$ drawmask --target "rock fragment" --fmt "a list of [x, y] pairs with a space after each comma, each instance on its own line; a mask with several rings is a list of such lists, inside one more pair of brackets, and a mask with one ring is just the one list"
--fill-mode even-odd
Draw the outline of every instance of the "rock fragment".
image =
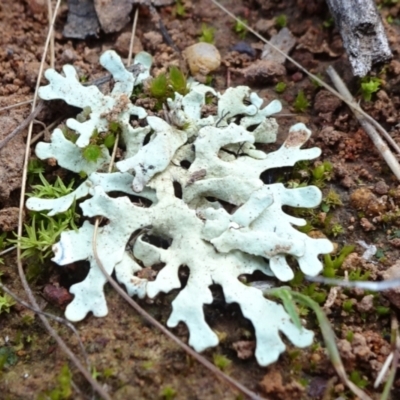
[[183, 52], [183, 54], [187, 62], [190, 69], [192, 75], [200, 74], [202, 75], [206, 75], [215, 70], [218, 69], [221, 63], [221, 58], [220, 54], [218, 50], [214, 45], [207, 43], [197, 43], [193, 45], [186, 48]]

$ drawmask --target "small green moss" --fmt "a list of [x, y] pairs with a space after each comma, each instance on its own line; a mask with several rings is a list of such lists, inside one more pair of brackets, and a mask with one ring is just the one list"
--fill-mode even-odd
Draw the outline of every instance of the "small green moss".
[[354, 336], [354, 332], [350, 331], [349, 330], [346, 334], [346, 340], [351, 343], [352, 343]]
[[154, 97], [159, 99], [161, 98], [165, 98], [167, 97], [168, 87], [168, 82], [167, 75], [165, 74], [160, 74], [151, 81], [150, 88], [150, 94]]
[[104, 146], [108, 148], [109, 149], [113, 148], [113, 147], [115, 143], [116, 138], [114, 134], [110, 133], [111, 134], [107, 134], [104, 138]]
[[177, 393], [175, 389], [174, 389], [170, 386], [166, 386], [161, 392], [161, 397], [166, 400], [171, 400], [175, 398]]
[[376, 306], [376, 308], [375, 309], [377, 314], [381, 316], [385, 316], [389, 314], [390, 314], [390, 307], [380, 306]]
[[72, 399], [72, 374], [67, 364], [62, 367], [62, 368], [60, 373], [57, 378], [58, 386], [49, 392], [40, 393], [36, 400], [49, 400], [47, 399], [56, 400], [67, 400]]
[[352, 372], [351, 370], [349, 377], [350, 381], [351, 381], [360, 388], [363, 389], [368, 385], [368, 381], [364, 379], [363, 378], [358, 370], [354, 370]]
[[377, 92], [380, 88], [382, 83], [382, 80], [376, 77], [365, 77], [361, 79], [361, 94], [364, 100], [367, 102], [371, 101], [372, 95], [372, 94]]
[[238, 17], [239, 20], [235, 22], [233, 29], [236, 34], [238, 34], [241, 39], [244, 39], [247, 33], [247, 29], [245, 25], [249, 24], [247, 23], [249, 22], [245, 19]]
[[213, 358], [214, 365], [222, 371], [224, 371], [229, 368], [230, 364], [231, 366], [232, 361], [230, 360], [225, 356], [221, 354], [215, 354], [214, 353]]
[[171, 66], [169, 70], [169, 82], [171, 86], [174, 91], [179, 93], [182, 95], [184, 95], [188, 93], [187, 84], [187, 80], [185, 76], [181, 70], [180, 70], [175, 66]]
[[330, 229], [330, 234], [334, 236], [332, 237], [337, 237], [337, 236], [345, 233], [346, 232], [344, 228], [341, 224], [337, 223], [335, 223]]
[[323, 24], [322, 24], [324, 28], [329, 28], [333, 26], [334, 26], [334, 20], [331, 16], [330, 18], [323, 22]]
[[283, 28], [287, 26], [287, 16], [284, 14], [282, 14], [275, 18], [275, 26], [279, 28]]
[[12, 306], [16, 304], [15, 300], [10, 296], [6, 293], [2, 294], [4, 295], [0, 295], [0, 314], [4, 313], [9, 313]]
[[287, 86], [287, 84], [283, 82], [278, 82], [275, 87], [275, 91], [278, 93], [282, 93], [286, 90]]
[[303, 90], [300, 90], [298, 93], [296, 98], [293, 104], [293, 106], [296, 112], [305, 112], [310, 105], [309, 101], [308, 101], [306, 96]]
[[342, 206], [343, 204], [341, 200], [340, 196], [332, 187], [324, 198], [321, 204], [321, 210], [324, 212], [329, 212], [331, 208], [334, 208], [338, 206]]
[[203, 42], [207, 43], [214, 44], [215, 37], [214, 36], [215, 32], [215, 28], [213, 27], [208, 26], [208, 25], [203, 23], [201, 26], [201, 35], [199, 38], [199, 42]]
[[342, 306], [343, 310], [347, 312], [351, 312], [353, 309], [353, 305], [354, 305], [352, 301], [349, 299], [347, 299], [343, 301]]
[[11, 347], [0, 347], [0, 371], [1, 371], [5, 368], [7, 368], [14, 365], [18, 362], [18, 357], [17, 357], [15, 349]]
[[183, 1], [181, 0], [176, 0], [175, 8], [174, 12], [173, 12], [175, 16], [181, 17], [185, 17], [186, 15], [186, 7]]

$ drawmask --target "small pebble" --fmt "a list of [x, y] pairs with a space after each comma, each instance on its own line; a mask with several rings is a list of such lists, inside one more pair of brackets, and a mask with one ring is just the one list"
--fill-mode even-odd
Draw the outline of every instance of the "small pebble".
[[383, 181], [378, 181], [380, 182], [377, 182], [374, 188], [374, 190], [377, 194], [382, 195], [383, 195], [387, 194], [389, 190], [389, 186]]
[[232, 47], [232, 51], [235, 51], [239, 53], [246, 54], [253, 58], [256, 56], [256, 51], [247, 43], [243, 41], [241, 41]]
[[214, 45], [207, 43], [197, 43], [191, 46], [190, 46], [183, 51], [183, 54], [189, 66], [192, 75], [195, 75], [199, 73], [203, 75], [206, 75], [220, 67], [221, 59], [220, 54], [218, 50]]

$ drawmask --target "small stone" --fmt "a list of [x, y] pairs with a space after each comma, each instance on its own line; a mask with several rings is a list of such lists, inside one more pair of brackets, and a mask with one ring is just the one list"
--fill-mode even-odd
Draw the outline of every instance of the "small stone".
[[261, 83], [274, 81], [278, 77], [285, 75], [286, 71], [285, 67], [281, 64], [273, 61], [265, 60], [259, 60], [243, 70], [244, 75], [247, 79]]
[[377, 194], [382, 195], [384, 195], [388, 193], [389, 191], [389, 187], [384, 181], [380, 181], [378, 182], [377, 182], [374, 188], [374, 190]]
[[218, 50], [214, 45], [207, 43], [197, 43], [191, 46], [190, 46], [183, 51], [183, 54], [189, 66], [192, 75], [200, 74], [202, 75], [206, 75], [215, 70], [218, 69], [221, 63], [221, 58], [220, 54]]
[[340, 99], [339, 99], [334, 95], [328, 91], [326, 90], [320, 90], [317, 94], [315, 98], [314, 105], [314, 109], [318, 112], [326, 113], [329, 112], [334, 112], [337, 108], [341, 106], [342, 102]]
[[372, 295], [366, 295], [368, 296], [364, 296], [360, 302], [356, 304], [357, 310], [360, 312], [366, 312], [370, 311], [373, 307], [374, 306], [373, 303], [374, 296]]
[[239, 53], [246, 54], [253, 58], [255, 57], [256, 53], [255, 49], [250, 46], [251, 45], [246, 42], [241, 41], [232, 47], [232, 51], [235, 51]]
[[68, 48], [64, 50], [61, 56], [61, 59], [63, 63], [73, 63], [76, 59], [77, 58], [76, 53], [73, 49], [69, 48]]
[[[400, 286], [397, 287], [383, 292], [382, 291], [383, 294], [390, 302], [392, 304], [398, 309], [400, 309]], [[383, 278], [386, 280], [400, 279], [400, 261], [397, 261], [393, 266], [388, 269], [383, 273]]]
[[298, 82], [302, 80], [303, 79], [303, 75], [302, 73], [298, 71], [299, 72], [295, 72], [292, 76], [292, 78], [291, 76], [293, 82]]
[[[115, 44], [115, 48], [118, 53], [123, 57], [127, 57], [129, 53], [130, 47], [131, 37], [131, 33], [129, 32], [125, 32], [120, 35], [119, 36]], [[135, 36], [133, 46], [133, 54], [135, 55], [143, 50], [143, 47], [141, 42], [139, 38]]]
[[376, 229], [376, 227], [366, 218], [361, 218], [360, 223], [363, 229], [368, 232]]
[[94, 4], [96, 12], [102, 28], [104, 32], [108, 33], [120, 31], [129, 22], [130, 18], [130, 13], [133, 6], [133, 2], [128, 0], [94, 0]]

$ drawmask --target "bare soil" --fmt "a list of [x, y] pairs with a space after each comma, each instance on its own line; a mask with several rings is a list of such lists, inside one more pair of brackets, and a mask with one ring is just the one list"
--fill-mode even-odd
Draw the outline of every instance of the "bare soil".
[[[302, 121], [314, 132], [308, 146], [319, 145], [323, 154], [310, 168], [328, 160], [333, 166], [333, 174], [322, 190], [326, 196], [332, 188], [339, 194], [342, 205], [325, 212], [319, 208], [314, 214], [317, 233], [326, 235], [339, 246], [355, 244], [355, 250], [341, 267], [343, 273], [357, 270], [370, 273], [370, 279], [381, 279], [383, 273], [399, 259], [400, 186], [348, 108], [328, 92], [319, 88], [290, 63], [278, 71], [247, 73], [260, 57], [263, 44], [249, 33], [242, 39], [234, 31], [234, 22], [207, 0], [186, 3], [186, 16], [177, 17], [175, 5], [158, 8], [160, 16], [179, 51], [198, 41], [203, 23], [215, 28], [215, 44], [221, 54], [222, 65], [213, 76], [213, 86], [219, 91], [242, 84], [250, 85], [267, 102], [279, 97], [285, 107], [279, 119], [281, 144], [291, 124]], [[237, 399], [238, 393], [216, 378], [136, 314], [110, 287], [105, 290], [110, 312], [106, 318], [88, 317], [76, 326], [101, 382], [114, 399]], [[393, 60], [387, 65], [377, 67], [372, 74], [382, 78], [382, 86], [369, 103], [361, 99], [359, 80], [353, 77], [338, 33], [330, 23], [326, 3], [318, 0], [287, 0], [280, 1], [242, 0], [221, 2], [268, 38], [279, 31], [273, 18], [284, 14], [287, 18], [287, 26], [297, 39], [291, 55], [312, 72], [328, 80], [324, 71], [328, 65], [333, 65], [354, 94], [360, 98], [364, 109], [386, 127], [396, 141], [400, 141], [398, 123], [400, 99], [399, 82], [400, 62], [399, 57], [400, 29], [397, 18], [400, 7], [381, 0], [383, 18], [390, 16], [393, 24], [385, 23], [394, 54]], [[206, 318], [214, 330], [226, 334], [219, 346], [203, 353], [211, 361], [214, 355], [223, 354], [232, 361], [226, 372], [252, 390], [269, 399], [317, 399], [354, 398], [336, 376], [325, 350], [315, 317], [310, 313], [302, 316], [316, 333], [315, 345], [300, 351], [290, 345], [278, 362], [266, 368], [259, 367], [252, 354], [254, 337], [252, 327], [235, 305], [226, 305], [219, 289], [214, 287], [215, 302], [205, 308]], [[385, 297], [356, 290], [339, 291], [334, 303], [326, 310], [338, 340], [338, 345], [348, 373], [356, 371], [360, 378], [352, 377], [374, 398], [378, 399], [382, 389], [373, 389], [373, 383], [390, 350], [390, 316], [383, 307], [390, 307], [392, 314], [398, 310]], [[57, 379], [63, 366], [69, 362], [44, 329], [32, 312], [17, 304], [7, 313], [0, 313], [0, 349], [11, 348], [17, 359], [10, 365], [6, 365], [0, 373], [0, 398], [14, 400], [34, 399], [59, 385]], [[46, 10], [38, 0], [3, 0], [0, 5], [0, 108], [32, 99], [35, 83], [48, 26]], [[127, 58], [130, 26], [117, 33], [104, 34], [85, 40], [67, 40], [61, 35], [67, 16], [67, 6], [63, 3], [56, 25], [55, 62], [58, 70], [66, 63], [74, 64], [80, 76], [91, 80], [105, 74], [97, 60], [105, 49], [114, 49]], [[7, 231], [9, 239], [16, 227], [26, 130], [0, 151], [0, 234]], [[68, 297], [64, 289], [83, 278], [80, 264], [65, 270], [50, 264], [40, 276], [30, 284], [45, 311], [62, 316]], [[135, 49], [143, 48], [154, 56], [153, 75], [163, 72], [172, 64], [187, 70], [184, 60], [164, 40], [146, 8], [141, 6]], [[30, 114], [30, 104], [0, 113], [0, 141]], [[25, 295], [19, 281], [14, 253], [9, 253], [0, 267], [3, 282], [23, 299]], [[155, 318], [165, 324], [171, 309], [172, 294], [139, 303]], [[48, 124], [72, 111], [57, 102], [47, 106], [37, 119]], [[70, 364], [76, 388], [71, 398], [82, 399], [92, 397], [91, 388]], [[359, 240], [378, 246], [379, 256], [365, 262]], [[299, 90], [304, 90], [310, 106], [303, 113], [296, 112], [293, 105]], [[77, 341], [66, 327], [55, 325], [58, 332], [78, 355]], [[254, 51], [257, 56], [230, 51], [243, 39]], [[173, 332], [186, 342], [188, 329], [181, 324]], [[45, 171], [49, 178], [65, 174], [50, 164]], [[400, 397], [400, 379], [396, 379], [391, 395], [392, 400]], [[286, 82], [287, 88], [281, 95], [275, 92], [277, 82]], [[34, 124], [34, 137], [43, 130], [42, 124]], [[318, 291], [329, 294], [329, 287], [319, 287]], [[166, 395], [169, 387], [175, 391], [173, 398]], [[332, 227], [336, 225], [344, 228], [336, 232]], [[289, 179], [297, 179], [296, 174], [289, 175]], [[354, 305], [347, 309], [349, 299]]]

